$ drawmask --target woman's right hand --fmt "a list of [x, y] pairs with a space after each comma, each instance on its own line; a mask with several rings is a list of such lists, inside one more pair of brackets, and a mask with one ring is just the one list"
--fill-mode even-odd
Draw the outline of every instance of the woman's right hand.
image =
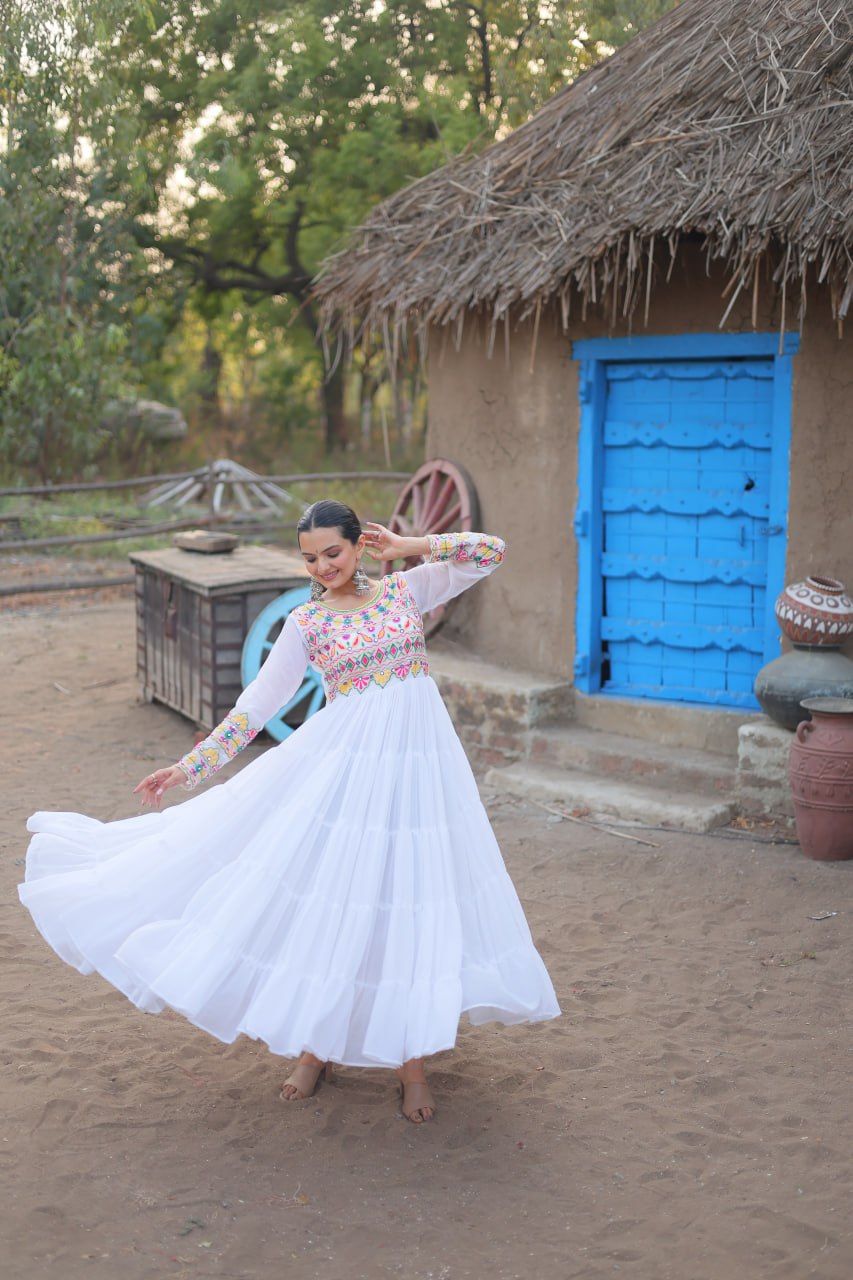
[[158, 770], [142, 779], [134, 790], [133, 794], [141, 794], [141, 806], [160, 807], [163, 794], [169, 789], [176, 786], [186, 784], [187, 778], [183, 771], [176, 765]]

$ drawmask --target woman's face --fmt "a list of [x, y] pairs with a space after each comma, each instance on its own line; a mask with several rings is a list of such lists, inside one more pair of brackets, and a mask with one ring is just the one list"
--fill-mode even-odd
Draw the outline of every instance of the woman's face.
[[359, 564], [365, 543], [363, 534], [356, 544], [351, 543], [337, 528], [315, 528], [299, 534], [300, 549], [309, 574], [327, 589], [340, 590], [348, 584]]

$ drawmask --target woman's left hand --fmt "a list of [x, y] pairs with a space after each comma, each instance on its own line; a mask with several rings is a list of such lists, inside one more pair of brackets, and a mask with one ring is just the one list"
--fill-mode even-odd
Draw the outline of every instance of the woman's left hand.
[[404, 537], [375, 522], [366, 522], [363, 532], [366, 552], [377, 560], [392, 560], [420, 555], [425, 556], [429, 554], [430, 547], [428, 537]]

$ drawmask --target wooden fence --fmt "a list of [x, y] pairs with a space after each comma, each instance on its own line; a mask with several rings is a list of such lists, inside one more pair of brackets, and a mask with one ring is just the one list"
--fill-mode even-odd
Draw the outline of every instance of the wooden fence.
[[[0, 497], [48, 497], [56, 495], [87, 492], [104, 492], [196, 480], [207, 484], [207, 511], [192, 518], [162, 521], [94, 534], [63, 535], [35, 538], [0, 538], [0, 552], [24, 551], [35, 552], [42, 550], [114, 542], [166, 535], [191, 528], [214, 526], [254, 534], [272, 530], [295, 529], [295, 523], [284, 523], [281, 518], [251, 519], [245, 513], [237, 520], [213, 508], [213, 494], [216, 487], [245, 483], [245, 479], [218, 472], [214, 463], [196, 470], [135, 477], [126, 479], [0, 488]], [[340, 471], [262, 476], [253, 477], [258, 484], [295, 484], [321, 481], [376, 480], [398, 483], [410, 479], [409, 472], [377, 471], [344, 472]], [[121, 585], [132, 581], [132, 575], [107, 579], [98, 578], [0, 586], [0, 597], [23, 594]]]
[[[127, 529], [88, 535], [60, 535], [40, 538], [0, 539], [0, 551], [33, 550], [125, 540], [169, 533], [210, 524], [225, 526], [233, 522], [228, 516], [214, 510], [212, 505], [214, 489], [222, 486], [246, 484], [244, 477], [218, 473], [214, 463], [209, 466], [191, 471], [144, 476], [127, 479], [7, 488], [0, 488], [0, 498], [14, 496], [32, 496], [45, 497], [70, 493], [107, 491], [190, 481], [206, 481], [208, 489], [208, 513], [193, 518], [139, 525]], [[398, 482], [410, 479], [408, 472], [376, 471], [345, 472], [341, 471], [292, 474], [253, 477], [257, 484], [293, 484], [326, 480], [379, 480]], [[254, 531], [266, 528], [295, 528], [295, 524], [284, 524], [279, 520], [244, 520], [234, 522], [245, 531], [249, 527]]]
[[[88, 491], [105, 491], [157, 485], [165, 482], [207, 478], [218, 483], [243, 483], [240, 477], [219, 476], [215, 470], [215, 464], [191, 471], [168, 473], [116, 480], [66, 483], [36, 486], [0, 488], [0, 497], [21, 496], [45, 496]], [[387, 471], [360, 471], [356, 472], [320, 472], [264, 476], [259, 474], [256, 478], [258, 482], [279, 484], [333, 480], [353, 480], [382, 479], [390, 481], [402, 481], [410, 479], [410, 473]]]

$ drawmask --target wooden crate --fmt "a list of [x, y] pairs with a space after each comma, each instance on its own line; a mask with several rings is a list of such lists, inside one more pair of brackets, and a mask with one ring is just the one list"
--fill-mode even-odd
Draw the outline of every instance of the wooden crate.
[[203, 555], [178, 548], [130, 554], [135, 571], [137, 634], [137, 675], [144, 700], [164, 703], [208, 730], [218, 724], [233, 706], [242, 690], [240, 667], [242, 647], [250, 626], [263, 608], [283, 592], [308, 582], [301, 559], [295, 554], [264, 547], [241, 546], [224, 555]]

